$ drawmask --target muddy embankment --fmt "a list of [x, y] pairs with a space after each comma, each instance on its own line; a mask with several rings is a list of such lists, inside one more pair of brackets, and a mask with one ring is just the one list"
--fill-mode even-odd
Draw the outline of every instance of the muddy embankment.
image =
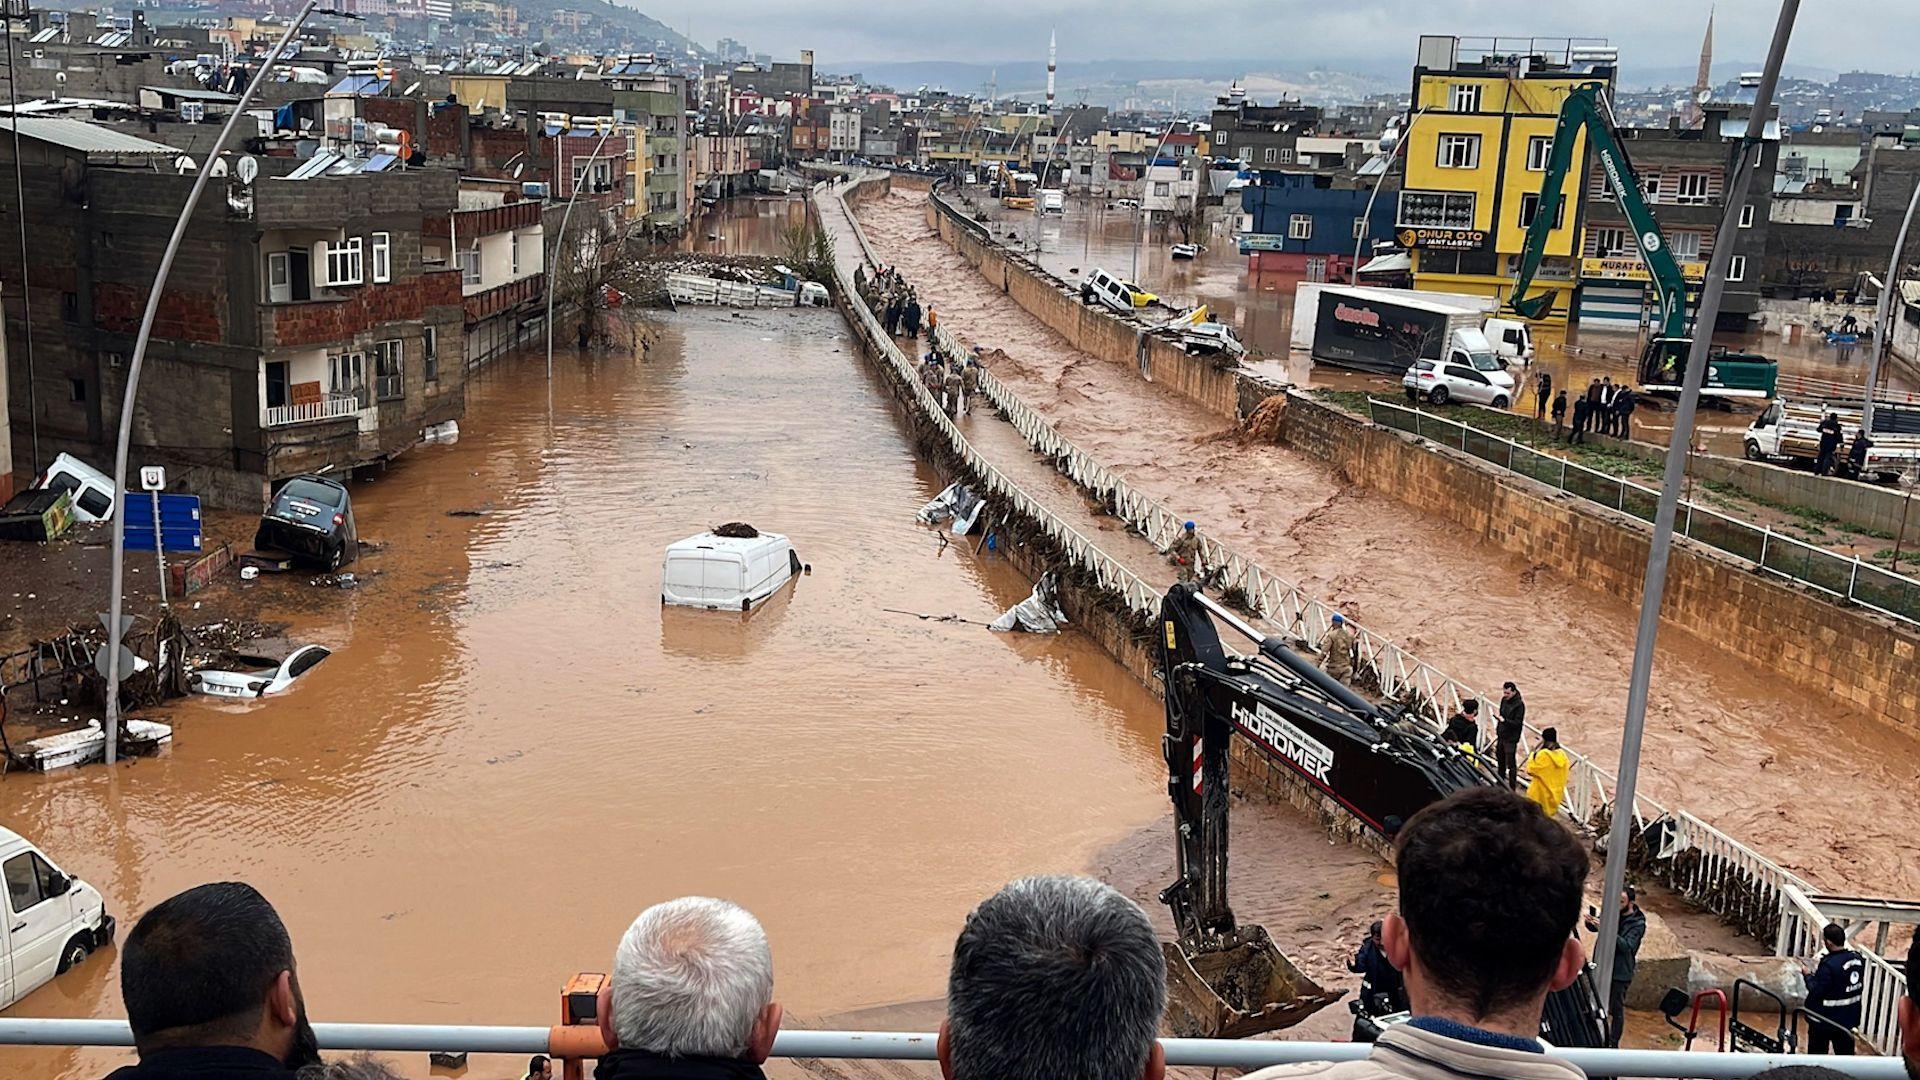
[[[1487, 527], [1467, 527], [1370, 488], [1313, 456], [1281, 446], [1248, 446], [1221, 438], [1225, 418], [1158, 383], [1142, 383], [1136, 369], [1081, 353], [981, 275], [928, 228], [924, 193], [896, 192], [863, 204], [860, 219], [879, 257], [900, 267], [951, 330], [969, 342], [1008, 354], [994, 372], [1068, 437], [1146, 492], [1196, 519], [1215, 536], [1475, 686], [1519, 683], [1535, 723], [1557, 726], [1563, 738], [1610, 766], [1618, 743], [1636, 615], [1634, 595], [1592, 575], [1564, 572], [1542, 559], [1523, 558], [1486, 539]], [[1902, 856], [1907, 839], [1920, 831], [1920, 806], [1883, 794], [1912, 789], [1920, 774], [1920, 739], [1730, 652], [1710, 636], [1668, 628], [1662, 636], [1649, 712], [1642, 790], [1696, 813], [1821, 886], [1906, 895], [1920, 892], [1920, 866]]]

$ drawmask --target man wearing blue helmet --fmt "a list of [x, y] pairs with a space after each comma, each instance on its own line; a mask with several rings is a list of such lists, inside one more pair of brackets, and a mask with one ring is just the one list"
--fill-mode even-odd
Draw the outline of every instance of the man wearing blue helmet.
[[1177, 567], [1178, 580], [1183, 583], [1192, 583], [1200, 579], [1201, 546], [1194, 521], [1187, 521], [1166, 552], [1169, 562]]

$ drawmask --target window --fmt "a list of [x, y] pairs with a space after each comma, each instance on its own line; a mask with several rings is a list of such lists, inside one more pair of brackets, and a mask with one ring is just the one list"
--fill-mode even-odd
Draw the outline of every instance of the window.
[[1264, 161], [1267, 163], [1275, 163], [1277, 160], [1277, 148], [1271, 147], [1264, 148]]
[[1607, 258], [1626, 253], [1628, 243], [1626, 231], [1619, 227], [1594, 227], [1590, 230], [1594, 240], [1593, 247], [1594, 257]]
[[1398, 223], [1405, 226], [1472, 228], [1475, 220], [1475, 195], [1469, 192], [1437, 192], [1403, 191], [1400, 196]]
[[398, 340], [376, 342], [372, 349], [375, 365], [376, 397], [380, 400], [390, 400], [404, 397], [405, 392], [404, 381], [402, 342]]
[[1217, 134], [1216, 143], [1223, 148], [1227, 146], [1229, 142], [1229, 138], [1230, 132], [1222, 131]]
[[423, 328], [422, 355], [423, 378], [428, 381], [436, 381], [438, 377], [437, 336], [437, 327], [428, 326]]
[[68, 323], [77, 323], [79, 319], [79, 306], [77, 292], [62, 292], [61, 297], [61, 318]]
[[372, 236], [371, 248], [372, 260], [372, 279], [376, 284], [391, 281], [391, 247], [390, 234], [386, 232], [374, 232]]
[[345, 241], [324, 246], [327, 285], [355, 285], [363, 283], [363, 240], [358, 236]]
[[1478, 134], [1440, 134], [1438, 141], [1437, 166], [1444, 168], [1474, 169], [1478, 167], [1481, 140]]
[[1742, 206], [1739, 221], [1739, 228], [1752, 228], [1755, 218], [1755, 207], [1750, 203]]
[[1651, 204], [1660, 202], [1661, 178], [1657, 175], [1653, 175], [1642, 178], [1642, 184], [1646, 202]]
[[1170, 182], [1155, 182], [1153, 186], [1153, 195], [1163, 197], [1170, 195]]
[[1701, 234], [1696, 232], [1680, 231], [1669, 234], [1668, 240], [1670, 251], [1675, 259], [1682, 262], [1699, 260], [1701, 252]]
[[477, 286], [482, 283], [480, 242], [476, 239], [467, 247], [456, 252], [456, 266], [461, 272], [463, 286]]
[[1709, 200], [1709, 178], [1706, 173], [1696, 172], [1688, 172], [1677, 175], [1677, 192], [1675, 201], [1681, 204], [1696, 205], [1706, 204]]
[[1451, 111], [1458, 113], [1476, 113], [1480, 111], [1482, 96], [1482, 86], [1476, 83], [1460, 83], [1451, 85], [1450, 102]]
[[1288, 238], [1299, 240], [1307, 240], [1311, 238], [1313, 230], [1313, 219], [1310, 215], [1302, 214], [1294, 214], [1289, 216], [1288, 231]]
[[364, 354], [356, 352], [329, 356], [329, 392], [335, 395], [358, 397], [361, 407], [366, 407], [367, 401], [364, 374]]
[[55, 870], [35, 852], [27, 851], [6, 860], [4, 864], [4, 875], [12, 912], [17, 915], [59, 894], [54, 885]]
[[85, 403], [88, 397], [86, 381], [82, 378], [72, 376], [69, 380], [70, 386], [70, 401], [77, 403]]
[[1277, 150], [1279, 163], [1286, 164], [1290, 164], [1294, 162], [1294, 150], [1291, 148], [1280, 148]]
[[512, 276], [517, 277], [521, 274], [521, 244], [520, 235], [516, 232], [510, 235], [510, 272]]
[[1744, 280], [1746, 257], [1742, 255], [1735, 255], [1731, 257], [1729, 268], [1725, 278], [1726, 282], [1739, 282]]
[[1356, 217], [1353, 222], [1352, 237], [1357, 240], [1365, 237], [1368, 232], [1368, 219], [1364, 217]]
[[286, 302], [292, 299], [289, 252], [272, 252], [267, 255], [267, 275], [270, 302]]
[[[1529, 228], [1537, 213], [1540, 196], [1536, 193], [1521, 194], [1519, 206], [1519, 214], [1518, 223], [1521, 228]], [[1567, 200], [1563, 197], [1557, 206], [1553, 228], [1560, 228], [1564, 223]]]
[[1528, 140], [1526, 166], [1527, 171], [1543, 172], [1547, 170], [1552, 148], [1552, 139], [1548, 136], [1532, 136]]
[[1305, 259], [1305, 272], [1304, 279], [1309, 282], [1326, 282], [1328, 259], [1322, 255]]

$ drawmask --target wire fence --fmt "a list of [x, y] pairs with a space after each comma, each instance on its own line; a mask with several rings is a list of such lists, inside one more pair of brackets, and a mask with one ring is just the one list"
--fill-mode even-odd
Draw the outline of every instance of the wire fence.
[[[1765, 571], [1812, 588], [1835, 599], [1865, 607], [1911, 624], [1920, 624], [1920, 581], [1851, 556], [1842, 555], [1756, 524], [1723, 514], [1688, 500], [1680, 500], [1675, 533], [1752, 563]], [[1504, 437], [1430, 413], [1369, 397], [1369, 414], [1374, 423], [1425, 438], [1574, 495], [1651, 523], [1659, 497], [1658, 490], [1545, 453]]]

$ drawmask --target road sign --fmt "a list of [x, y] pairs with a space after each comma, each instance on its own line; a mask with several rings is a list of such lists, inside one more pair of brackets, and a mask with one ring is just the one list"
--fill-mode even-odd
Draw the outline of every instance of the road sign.
[[[121, 619], [121, 637], [131, 633], [135, 623], [135, 616], [123, 615]], [[102, 626], [111, 634], [112, 630], [112, 621], [110, 613], [106, 612], [97, 613], [98, 619]]]
[[166, 476], [164, 467], [158, 466], [142, 466], [140, 473], [141, 488], [148, 491], [159, 491], [164, 489], [166, 485]]
[[[123, 644], [119, 650], [119, 674], [122, 681], [134, 673], [138, 662], [134, 653]], [[109, 646], [101, 645], [94, 654], [94, 666], [104, 679], [109, 676]]]
[[192, 495], [129, 491], [119, 515], [125, 536], [126, 550], [150, 551], [155, 549], [153, 499], [158, 499], [160, 531], [164, 550], [198, 552], [202, 550], [200, 497]]

